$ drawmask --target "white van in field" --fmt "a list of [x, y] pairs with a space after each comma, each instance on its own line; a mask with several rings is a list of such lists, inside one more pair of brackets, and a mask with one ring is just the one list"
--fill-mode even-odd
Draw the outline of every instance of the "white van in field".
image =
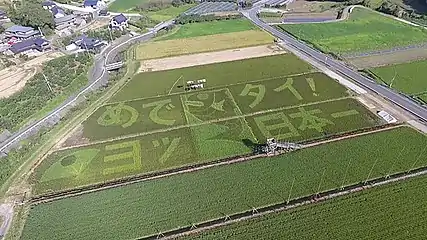
[[137, 36], [139, 34], [133, 31], [130, 31], [129, 34], [131, 37]]

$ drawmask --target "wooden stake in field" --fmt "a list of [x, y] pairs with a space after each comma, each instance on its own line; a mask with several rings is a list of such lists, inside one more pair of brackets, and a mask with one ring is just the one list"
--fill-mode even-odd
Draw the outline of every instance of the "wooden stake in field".
[[422, 151], [420, 153], [412, 165], [410, 170], [414, 169], [414, 168], [416, 164], [423, 154], [427, 148], [427, 144]]
[[387, 173], [386, 178], [389, 178], [392, 170], [393, 170], [393, 168], [396, 162], [396, 160], [400, 159], [401, 155], [402, 155], [406, 148], [406, 145], [404, 145], [402, 149], [399, 153], [397, 158], [393, 161], [392, 165]]
[[289, 192], [288, 198], [286, 202], [288, 204], [289, 204], [291, 196], [292, 190], [294, 185], [295, 179], [295, 177], [294, 177], [292, 182], [290, 191]]
[[371, 175], [374, 168], [379, 158], [377, 156], [376, 160], [371, 168], [367, 177], [364, 183], [366, 184], [370, 177], [370, 175]]
[[345, 182], [347, 173], [350, 165], [352, 161], [352, 160], [351, 158], [347, 165], [344, 175], [343, 180], [341, 186], [342, 191], [344, 188], [344, 186]]
[[324, 177], [326, 170], [326, 168], [325, 168], [322, 175], [320, 180], [319, 183], [318, 188], [316, 194], [319, 194], [322, 181], [323, 181], [323, 177]]

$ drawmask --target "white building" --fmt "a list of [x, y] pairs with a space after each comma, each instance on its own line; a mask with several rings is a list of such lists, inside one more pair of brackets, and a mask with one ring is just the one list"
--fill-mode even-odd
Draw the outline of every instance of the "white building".
[[128, 25], [128, 19], [122, 14], [120, 14], [113, 17], [110, 22], [110, 28], [113, 29], [117, 29], [122, 31], [126, 29], [127, 29]]

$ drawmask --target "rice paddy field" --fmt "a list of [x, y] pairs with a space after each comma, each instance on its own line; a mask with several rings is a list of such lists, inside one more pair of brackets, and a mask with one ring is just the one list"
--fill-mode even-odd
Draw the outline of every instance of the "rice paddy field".
[[377, 78], [379, 82], [387, 85], [399, 91], [407, 94], [412, 96], [417, 95], [421, 95], [427, 92], [427, 82], [425, 78], [424, 72], [427, 67], [427, 60], [422, 60], [420, 61], [410, 62], [401, 64], [384, 66], [371, 69], [370, 70]]
[[[261, 158], [245, 162], [215, 167], [106, 190], [32, 206], [21, 239], [83, 239], [133, 239], [145, 236], [156, 235], [160, 232], [199, 223], [211, 219], [224, 218], [228, 215], [281, 202], [322, 191], [336, 188], [397, 172], [405, 171], [426, 165], [427, 160], [424, 154], [427, 138], [410, 128], [402, 127], [395, 129], [315, 146], [275, 157]], [[376, 196], [363, 195], [348, 199], [346, 204], [333, 207], [338, 201], [329, 203], [307, 210], [298, 210], [292, 214], [302, 213], [301, 220], [296, 221], [297, 226], [310, 227], [304, 219], [313, 219], [313, 226], [322, 226], [326, 224], [323, 219], [336, 212], [343, 215], [333, 215], [336, 223], [344, 224], [344, 218], [353, 218], [353, 222], [374, 217], [362, 215], [393, 213], [382, 217], [391, 225], [390, 217], [403, 221], [398, 213], [399, 209], [388, 209], [396, 206], [415, 216], [419, 213], [418, 219], [424, 215], [419, 211], [425, 201], [418, 202], [418, 212], [410, 212], [402, 202], [388, 194], [383, 194], [383, 199], [387, 198], [389, 205], [377, 207], [373, 202]], [[402, 187], [389, 191], [390, 194], [401, 191], [415, 197], [420, 191]], [[292, 225], [296, 234], [327, 234], [308, 229], [307, 233]], [[365, 209], [352, 205], [363, 204], [371, 204]], [[381, 220], [367, 223], [371, 226], [380, 224]], [[332, 234], [339, 231], [331, 226]], [[409, 198], [407, 200], [415, 203], [417, 199]], [[424, 225], [418, 222], [412, 222], [419, 225], [417, 229]], [[357, 214], [360, 218], [348, 215]], [[280, 224], [279, 228], [287, 227]]]
[[148, 0], [115, 0], [109, 5], [108, 10], [114, 12], [124, 12], [133, 8], [143, 3], [148, 2]]
[[334, 200], [285, 212], [273, 214], [251, 220], [241, 222], [217, 229], [198, 235], [185, 238], [186, 239], [240, 239], [244, 240], [255, 239], [346, 239], [350, 240], [357, 239], [424, 239], [425, 232], [427, 208], [425, 204], [427, 181], [427, 177], [420, 177], [397, 184], [388, 185]]
[[176, 32], [170, 35], [160, 38], [163, 40], [167, 40], [187, 38], [204, 36], [220, 34], [228, 33], [245, 31], [254, 30], [259, 30], [258, 28], [245, 18], [241, 18], [239, 19], [234, 19], [219, 21], [199, 22], [182, 25], [178, 26], [180, 28]]
[[181, 55], [215, 51], [247, 47], [272, 43], [274, 39], [271, 35], [259, 29], [248, 20], [244, 19], [233, 19], [231, 20], [217, 21], [194, 23], [180, 25], [176, 31], [168, 35], [160, 37], [156, 41], [144, 43], [138, 46], [135, 50], [136, 59], [140, 60], [160, 58]]
[[[272, 137], [285, 141], [300, 142], [328, 137], [347, 132], [384, 124], [381, 120], [350, 96], [345, 88], [322, 73], [315, 72], [306, 64], [291, 54], [279, 55], [156, 72], [149, 72], [138, 74], [113, 97], [110, 102], [99, 108], [82, 124], [82, 128], [77, 138], [81, 140], [49, 156], [41, 163], [32, 176], [32, 182], [35, 186], [34, 193], [45, 193], [146, 173], [252, 153], [254, 145], [265, 143], [266, 139]], [[188, 81], [196, 82], [201, 79], [205, 81], [203, 90], [184, 90]]]
[[322, 50], [326, 52], [331, 52], [340, 55], [344, 55], [354, 53], [368, 52], [374, 50], [378, 50], [391, 49], [396, 47], [416, 44], [426, 42], [427, 30], [406, 24], [380, 14], [368, 9], [354, 8], [348, 20], [333, 23], [311, 24], [296, 24], [280, 25], [279, 28], [292, 34], [297, 37], [310, 43]]
[[210, 52], [222, 50], [234, 49], [269, 44], [273, 42], [274, 38], [270, 35], [260, 30], [250, 30], [246, 31], [241, 31], [233, 33], [225, 33], [213, 35], [186, 38], [151, 42], [145, 43], [138, 46], [135, 51], [136, 60], [143, 60], [167, 57], [190, 54], [206, 52]]

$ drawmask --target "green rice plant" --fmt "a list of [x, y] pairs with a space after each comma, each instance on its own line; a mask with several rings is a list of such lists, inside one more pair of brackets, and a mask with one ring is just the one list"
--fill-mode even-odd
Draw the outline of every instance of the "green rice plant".
[[271, 214], [208, 231], [195, 236], [188, 237], [185, 239], [203, 239], [207, 240], [236, 239], [240, 240], [255, 239], [271, 239], [271, 235], [276, 239], [312, 239], [314, 235], [318, 240], [341, 239], [349, 240], [358, 239], [423, 239], [425, 235], [425, 226], [427, 222], [424, 214], [427, 210], [425, 205], [427, 181], [427, 177], [418, 178], [391, 184], [331, 200], [319, 204], [306, 206], [289, 211]]
[[392, 88], [401, 91], [410, 95], [420, 93], [427, 92], [427, 83], [425, 80], [425, 76], [424, 71], [427, 67], [427, 60], [422, 60], [413, 62], [400, 64], [386, 66], [369, 69], [380, 79], [376, 79], [379, 81], [386, 84]]
[[174, 96], [163, 97], [143, 100], [139, 100], [105, 105], [96, 110], [83, 124], [84, 128], [84, 136], [91, 140], [96, 140], [112, 138], [124, 135], [140, 133], [169, 128], [186, 124], [185, 123], [183, 110], [179, 96], [174, 95]]
[[295, 36], [311, 43], [317, 47], [327, 52], [332, 52], [336, 54], [343, 55], [358, 52], [363, 52], [375, 50], [380, 50], [420, 43], [425, 43], [427, 35], [427, 30], [420, 27], [415, 27], [405, 23], [396, 20], [390, 17], [387, 17], [369, 9], [354, 8], [348, 20], [329, 23], [315, 24], [290, 24], [280, 25], [279, 28], [285, 31], [289, 32]]
[[[393, 130], [357, 137], [304, 149], [287, 154], [244, 162], [230, 165], [226, 165], [139, 183], [59, 200], [34, 206], [30, 211], [21, 239], [28, 240], [58, 239], [62, 240], [75, 239], [133, 239], [156, 234], [160, 232], [217, 218], [223, 218], [231, 214], [282, 202], [321, 191], [338, 188], [370, 179], [427, 165], [424, 152], [427, 145], [427, 137], [410, 128], [399, 128]], [[362, 211], [376, 211], [374, 205]], [[402, 208], [406, 205], [400, 204]]]
[[317, 102], [348, 96], [344, 87], [338, 83], [332, 80], [323, 73], [312, 73], [295, 76], [285, 76], [263, 81], [234, 85], [229, 87], [230, 90], [241, 110], [245, 113], [249, 113], [278, 108], [283, 107], [287, 107], [314, 102]]
[[205, 88], [224, 87], [238, 83], [244, 83], [257, 80], [270, 79], [276, 77], [281, 77], [293, 74], [297, 74], [311, 71], [312, 69], [309, 65], [291, 54], [284, 54], [280, 55], [225, 62], [192, 67], [154, 72], [139, 73], [117, 93], [109, 102], [118, 102], [130, 100], [137, 98], [144, 98], [173, 93], [183, 93], [185, 92], [183, 87], [187, 81], [193, 81], [201, 79], [206, 79]]
[[305, 106], [291, 108], [263, 114], [247, 117], [248, 122], [259, 142], [265, 142], [267, 138], [273, 137], [280, 140], [289, 141], [299, 141], [327, 137], [336, 134], [356, 130], [362, 128], [371, 127], [383, 124], [383, 121], [366, 109], [356, 100], [351, 98]]

